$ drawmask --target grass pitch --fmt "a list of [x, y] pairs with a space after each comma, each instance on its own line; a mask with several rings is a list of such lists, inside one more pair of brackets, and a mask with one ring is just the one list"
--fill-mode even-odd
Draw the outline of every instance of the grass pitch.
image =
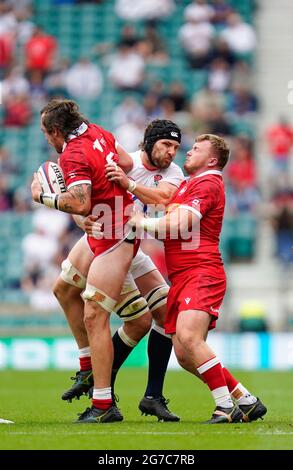
[[292, 402], [293, 376], [292, 372], [240, 372], [235, 374], [246, 387], [254, 393], [259, 395], [269, 410], [263, 422], [218, 425], [201, 425], [202, 421], [210, 418], [214, 405], [207, 387], [185, 372], [168, 372], [165, 387], [165, 396], [171, 399], [170, 409], [182, 417], [180, 423], [158, 423], [155, 417], [147, 417], [141, 416], [137, 406], [143, 394], [147, 374], [145, 369], [126, 369], [119, 372], [116, 389], [120, 399], [119, 405], [124, 416], [123, 423], [103, 424], [73, 424], [78, 412], [82, 412], [90, 403], [86, 396], [69, 404], [60, 399], [62, 392], [71, 385], [70, 372], [58, 372], [54, 371], [32, 372], [0, 371], [0, 417], [15, 421], [15, 425], [0, 425], [0, 449], [49, 450], [53, 449], [132, 450], [160, 450], [243, 449], [293, 449], [293, 429]]

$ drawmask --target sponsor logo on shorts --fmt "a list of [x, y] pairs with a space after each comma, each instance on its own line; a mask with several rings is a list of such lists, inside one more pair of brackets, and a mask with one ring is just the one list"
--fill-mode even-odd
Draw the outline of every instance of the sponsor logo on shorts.
[[187, 297], [189, 298], [185, 298], [185, 300], [186, 304], [190, 304], [189, 303], [191, 299], [192, 298]]
[[219, 313], [219, 309], [216, 309], [211, 306], [210, 309], [211, 311], [218, 314]]

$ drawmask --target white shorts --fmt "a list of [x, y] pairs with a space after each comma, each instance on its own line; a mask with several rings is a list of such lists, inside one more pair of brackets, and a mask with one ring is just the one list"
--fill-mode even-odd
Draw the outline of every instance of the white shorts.
[[141, 248], [140, 247], [131, 264], [129, 272], [131, 273], [134, 279], [135, 279], [144, 275], [152, 271], [157, 269], [156, 265], [153, 262], [150, 257], [143, 252]]

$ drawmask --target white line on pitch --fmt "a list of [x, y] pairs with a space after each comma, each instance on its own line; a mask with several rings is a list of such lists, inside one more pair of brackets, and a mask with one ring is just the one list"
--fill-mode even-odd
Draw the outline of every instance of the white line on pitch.
[[[86, 430], [87, 431], [68, 432], [64, 431], [64, 436], [77, 435], [96, 435], [97, 433], [100, 435], [114, 435], [112, 434], [121, 435], [137, 435], [137, 433], [131, 431], [127, 432], [127, 431], [112, 432], [98, 431], [93, 432]], [[197, 432], [141, 432], [138, 434], [143, 435], [192, 435], [197, 436], [203, 433]], [[284, 435], [293, 435], [293, 432], [287, 432], [275, 430], [276, 431], [261, 432], [261, 436], [259, 432], [249, 432], [249, 435], [255, 435], [259, 437], [265, 435], [271, 435], [275, 436]], [[34, 431], [32, 432], [9, 432], [9, 435], [49, 435], [53, 432], [43, 431]], [[237, 429], [237, 435], [241, 434], [248, 435], [246, 432], [242, 432]], [[213, 432], [212, 435], [219, 434], [224, 434], [221, 432]]]

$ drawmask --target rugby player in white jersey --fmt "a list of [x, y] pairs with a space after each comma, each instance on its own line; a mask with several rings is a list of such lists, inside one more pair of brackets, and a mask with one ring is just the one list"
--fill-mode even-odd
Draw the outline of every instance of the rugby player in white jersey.
[[[169, 336], [165, 335], [163, 326], [166, 313], [166, 304], [169, 287], [150, 258], [139, 250], [131, 265], [130, 271], [132, 278], [122, 292], [129, 294], [115, 307], [115, 311], [124, 323], [113, 336], [114, 356], [111, 385], [114, 397], [113, 388], [117, 373], [128, 356], [140, 340], [149, 330], [153, 319], [154, 323], [149, 336], [148, 345], [149, 367], [148, 382], [145, 394], [139, 405], [139, 409], [143, 413], [157, 416], [161, 421], [178, 421], [179, 417], [168, 410], [167, 401], [163, 395], [163, 383], [173, 344]], [[141, 210], [147, 211], [147, 205], [166, 205], [174, 194], [184, 178], [182, 171], [173, 161], [181, 141], [181, 132], [177, 125], [167, 120], [154, 120], [146, 128], [141, 149], [129, 155], [118, 149], [120, 166], [127, 172], [127, 177], [119, 168], [107, 167], [108, 176], [116, 181], [123, 178]], [[80, 369], [74, 378], [74, 385], [62, 395], [62, 399], [71, 401], [74, 397], [78, 398], [89, 391], [92, 385], [91, 359], [87, 336], [83, 321], [83, 308], [80, 295], [86, 284], [86, 266], [84, 272], [76, 271], [69, 258], [63, 262], [61, 274], [54, 288], [54, 292], [63, 308], [79, 349]], [[91, 216], [83, 221], [75, 217], [76, 222], [90, 234], [93, 229], [96, 218]], [[83, 237], [76, 246], [76, 250], [82, 250], [82, 256], [85, 257]], [[91, 261], [91, 254], [88, 250], [89, 266]]]

